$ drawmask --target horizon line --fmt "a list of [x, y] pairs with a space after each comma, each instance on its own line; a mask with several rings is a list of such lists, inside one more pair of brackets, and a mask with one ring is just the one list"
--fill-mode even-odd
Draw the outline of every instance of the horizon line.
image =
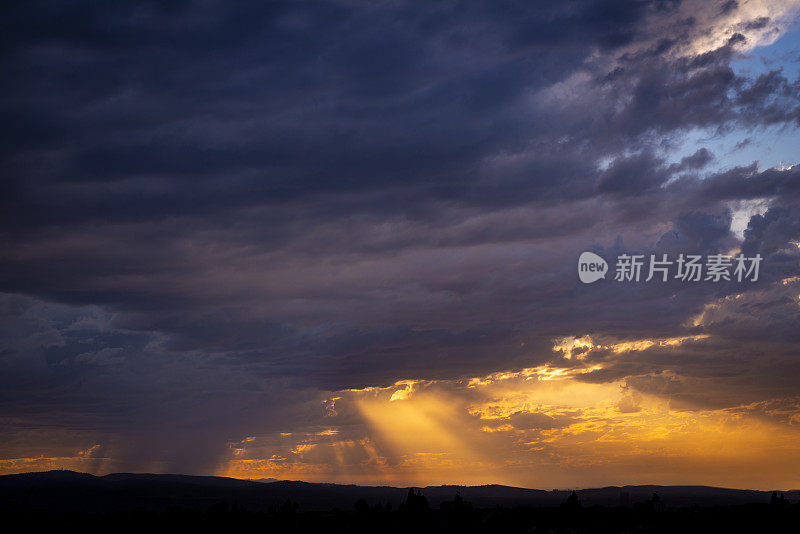
[[166, 476], [177, 476], [201, 478], [213, 478], [252, 482], [270, 481], [261, 483], [288, 482], [298, 482], [308, 484], [343, 486], [370, 487], [384, 487], [397, 489], [451, 487], [476, 488], [494, 486], [533, 491], [554, 492], [585, 491], [589, 490], [615, 488], [657, 487], [664, 488], [706, 488], [722, 490], [743, 491], [750, 491], [763, 493], [778, 492], [786, 493], [800, 492], [800, 488], [782, 489], [777, 488], [769, 489], [740, 488], [700, 484], [636, 484], [608, 485], [546, 489], [495, 483], [469, 485], [465, 484], [446, 484], [410, 485], [398, 486], [386, 484], [362, 484], [342, 482], [314, 482], [297, 479], [283, 479], [271, 477], [255, 478], [243, 478], [221, 475], [206, 474], [202, 475], [171, 472], [165, 473], [122, 471], [103, 474], [97, 474], [69, 469], [49, 469], [37, 471], [25, 471], [14, 473], [2, 473], [0, 477], [27, 475], [59, 472], [86, 475], [97, 478], [102, 478], [115, 475]]

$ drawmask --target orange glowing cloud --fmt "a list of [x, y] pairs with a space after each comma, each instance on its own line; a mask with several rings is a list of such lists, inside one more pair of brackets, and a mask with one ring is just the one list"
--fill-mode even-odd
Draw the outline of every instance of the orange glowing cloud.
[[[347, 482], [409, 484], [451, 483], [456, 484], [502, 483], [532, 487], [565, 487], [631, 483], [708, 484], [742, 487], [796, 487], [793, 459], [800, 453], [800, 427], [796, 424], [797, 402], [783, 402], [766, 418], [767, 408], [760, 405], [712, 410], [692, 410], [674, 404], [668, 396], [639, 391], [622, 379], [596, 383], [583, 378], [605, 364], [587, 362], [562, 368], [555, 363], [461, 380], [402, 380], [391, 386], [337, 391], [325, 408], [330, 427], [301, 435], [283, 434], [279, 455], [260, 460], [255, 450], [230, 461], [220, 473], [239, 476], [271, 476]], [[702, 342], [707, 335], [675, 338], [619, 341], [600, 345], [615, 354], [649, 349], [672, 350], [687, 342]], [[577, 344], [559, 340], [554, 351], [580, 346], [594, 348], [599, 345], [587, 335]], [[237, 445], [247, 449], [259, 444], [251, 442]]]

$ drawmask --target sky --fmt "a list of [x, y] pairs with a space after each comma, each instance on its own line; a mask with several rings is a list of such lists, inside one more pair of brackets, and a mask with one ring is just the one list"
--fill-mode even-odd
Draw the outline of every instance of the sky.
[[[496, 483], [546, 489], [632, 484], [698, 484], [757, 489], [800, 489], [800, 22], [800, 0], [566, 0], [558, 3], [515, 0], [204, 2], [3, 2], [0, 12], [0, 419], [0, 474], [63, 468], [100, 474], [123, 471], [185, 473], [346, 483], [407, 485]], [[622, 254], [762, 257], [756, 281], [614, 281], [615, 259]], [[588, 250], [610, 263], [607, 278], [586, 285], [578, 278], [578, 257]]]

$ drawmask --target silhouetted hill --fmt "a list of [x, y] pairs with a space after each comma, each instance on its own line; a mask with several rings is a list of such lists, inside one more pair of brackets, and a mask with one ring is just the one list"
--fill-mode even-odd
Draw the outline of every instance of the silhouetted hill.
[[251, 486], [255, 481], [238, 479], [226, 477], [210, 476], [198, 476], [174, 474], [127, 473], [115, 473], [106, 475], [100, 478], [111, 481], [158, 482], [184, 484], [193, 484], [206, 486], [223, 487], [244, 487]]
[[[249, 510], [262, 511], [278, 508], [288, 499], [298, 504], [302, 511], [351, 510], [356, 500], [363, 499], [370, 505], [390, 503], [396, 509], [405, 499], [409, 488], [310, 483], [298, 481], [263, 482], [222, 477], [161, 474], [116, 473], [100, 477], [71, 471], [50, 471], [0, 476], [0, 501], [3, 507], [20, 507], [57, 513], [74, 511], [87, 513], [110, 512], [139, 508], [162, 510], [172, 507], [202, 509], [220, 502], [237, 503]], [[584, 506], [599, 505], [610, 506], [647, 501], [656, 492], [669, 507], [733, 505], [752, 503], [769, 503], [771, 492], [695, 486], [644, 486], [607, 487], [579, 490], [578, 495]], [[437, 508], [444, 502], [452, 500], [456, 492], [477, 508], [555, 507], [566, 500], [570, 490], [548, 491], [495, 485], [475, 486], [457, 486], [447, 485], [420, 488], [432, 507]], [[795, 490], [784, 494], [794, 503], [800, 497], [800, 492]]]

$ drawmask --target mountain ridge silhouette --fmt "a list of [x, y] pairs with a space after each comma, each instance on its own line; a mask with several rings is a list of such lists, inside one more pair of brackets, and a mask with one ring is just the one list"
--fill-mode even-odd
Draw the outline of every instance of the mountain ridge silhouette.
[[[161, 510], [171, 507], [197, 508], [220, 502], [237, 502], [252, 510], [265, 510], [279, 506], [288, 499], [299, 504], [301, 510], [351, 509], [355, 501], [362, 499], [369, 503], [390, 503], [396, 507], [404, 500], [409, 487], [373, 486], [282, 480], [249, 480], [229, 477], [147, 473], [113, 473], [100, 476], [68, 470], [52, 470], [0, 476], [0, 497], [6, 502], [52, 511], [101, 511], [143, 508]], [[584, 505], [618, 506], [625, 495], [625, 504], [648, 501], [655, 491], [670, 507], [727, 505], [769, 502], [772, 491], [725, 488], [697, 485], [625, 485], [578, 489], [578, 494]], [[438, 507], [457, 493], [477, 507], [531, 507], [556, 506], [564, 501], [572, 490], [546, 490], [491, 484], [474, 486], [454, 485], [418, 486], [433, 507]], [[800, 499], [800, 490], [778, 491], [792, 502]]]

